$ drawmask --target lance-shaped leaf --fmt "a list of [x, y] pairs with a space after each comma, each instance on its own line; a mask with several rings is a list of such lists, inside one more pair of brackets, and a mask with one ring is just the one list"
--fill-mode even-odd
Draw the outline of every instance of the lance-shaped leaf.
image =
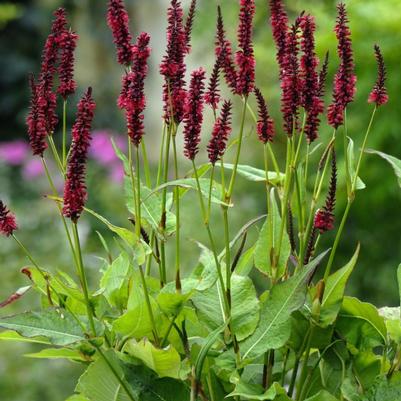
[[376, 150], [370, 149], [366, 149], [365, 151], [366, 153], [375, 154], [379, 156], [385, 160], [391, 165], [398, 180], [398, 183], [401, 188], [401, 160], [398, 159], [393, 156], [387, 154]]
[[[354, 144], [353, 140], [349, 137], [348, 138], [349, 142], [347, 150], [347, 160], [349, 171], [349, 185], [351, 186], [355, 178], [356, 171], [355, 170]], [[356, 179], [356, 184], [355, 189], [358, 190], [362, 190], [366, 188], [366, 187], [365, 183], [361, 180], [359, 176]]]
[[47, 339], [53, 344], [63, 346], [79, 342], [85, 340], [85, 334], [76, 320], [66, 311], [59, 312], [55, 310], [49, 310], [41, 312], [28, 312], [12, 316], [0, 318], [0, 327], [18, 332], [22, 336], [30, 338], [35, 337], [43, 337]]
[[357, 250], [349, 262], [342, 268], [337, 271], [328, 278], [322, 302], [320, 316], [320, 322], [323, 326], [327, 326], [331, 324], [335, 321], [340, 310], [345, 289], [348, 280], [354, 268], [358, 258], [360, 247], [358, 244]]
[[278, 383], [274, 382], [266, 392], [263, 387], [259, 385], [255, 384], [251, 384], [240, 380], [237, 384], [233, 392], [228, 395], [231, 397], [241, 397], [241, 399], [255, 401], [253, 400], [262, 401], [268, 400], [281, 401], [291, 401], [287, 394], [286, 390]]
[[266, 221], [261, 230], [256, 245], [254, 260], [255, 260], [255, 266], [263, 273], [272, 277], [273, 273], [274, 261], [275, 255], [281, 254], [275, 266], [276, 271], [274, 276], [277, 278], [281, 277], [285, 270], [291, 251], [291, 244], [285, 229], [281, 243], [281, 249], [279, 250], [281, 228], [282, 220], [278, 208], [275, 195], [274, 194], [274, 189], [272, 189], [270, 195], [271, 203], [270, 201], [271, 209], [268, 214]]
[[288, 341], [291, 331], [291, 327], [290, 318], [292, 313], [302, 307], [305, 300], [307, 283], [311, 276], [315, 271], [318, 265], [327, 253], [327, 251], [316, 258], [306, 266], [296, 275], [284, 282], [273, 287], [266, 300], [261, 307], [261, 315], [259, 324], [255, 332], [240, 345], [243, 359], [253, 359], [263, 354], [269, 349], [276, 349], [281, 347]]
[[44, 349], [39, 352], [26, 354], [24, 356], [26, 357], [40, 359], [65, 359], [75, 361], [87, 361], [87, 360], [82, 353], [75, 349], [63, 348], [47, 348], [49, 349]]

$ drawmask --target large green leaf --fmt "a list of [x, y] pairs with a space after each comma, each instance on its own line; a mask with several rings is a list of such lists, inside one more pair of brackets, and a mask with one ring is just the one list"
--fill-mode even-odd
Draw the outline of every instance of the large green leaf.
[[273, 188], [270, 195], [270, 201], [271, 209], [268, 214], [266, 221], [261, 230], [256, 244], [255, 255], [254, 253], [255, 266], [263, 273], [272, 277], [274, 273], [276, 278], [280, 278], [286, 270], [287, 263], [291, 252], [291, 244], [286, 230], [284, 230], [283, 237], [281, 242], [280, 257], [278, 261], [277, 260], [276, 272], [273, 271], [273, 264], [274, 255], [278, 255], [279, 251], [278, 247], [279, 245], [282, 220], [278, 208]]
[[90, 400], [82, 395], [78, 394], [75, 394], [73, 395], [66, 400], [67, 401], [90, 401]]
[[358, 244], [357, 250], [349, 262], [342, 268], [337, 271], [328, 278], [322, 302], [320, 314], [320, 322], [323, 326], [327, 326], [331, 324], [335, 321], [340, 310], [345, 289], [348, 280], [354, 268], [358, 258], [360, 248]]
[[155, 348], [150, 342], [144, 339], [139, 342], [131, 340], [125, 345], [124, 350], [126, 352], [130, 355], [140, 360], [149, 368], [156, 372], [159, 377], [169, 377], [179, 379], [180, 375], [181, 362], [179, 354], [174, 347], [170, 346], [164, 349]]
[[0, 332], [0, 341], [24, 342], [30, 343], [45, 344], [47, 345], [50, 344], [49, 340], [43, 337], [27, 338], [22, 336], [18, 333], [14, 331], [2, 331], [4, 332]]
[[306, 399], [305, 401], [338, 401], [338, 399], [331, 394], [325, 390], [322, 390], [318, 392], [318, 393], [311, 397]]
[[377, 309], [371, 304], [363, 302], [354, 297], [345, 297], [336, 323], [336, 327], [343, 337], [345, 337], [349, 343], [362, 350], [371, 348], [385, 344], [386, 340], [387, 332], [384, 320], [379, 314]]
[[394, 341], [398, 344], [401, 343], [401, 326], [400, 311], [400, 307], [383, 307], [379, 309], [379, 314], [384, 318], [389, 338]]
[[364, 396], [362, 396], [360, 401], [396, 401], [401, 400], [401, 377], [400, 373], [396, 373], [390, 380], [385, 376], [381, 376], [377, 378], [374, 384], [368, 390]]
[[100, 283], [100, 287], [105, 297], [110, 304], [110, 305], [115, 306], [121, 309], [125, 307], [128, 299], [128, 282], [127, 280], [131, 265], [128, 254], [124, 252], [108, 266], [101, 279]]
[[26, 354], [23, 356], [27, 357], [39, 359], [64, 359], [76, 361], [85, 361], [87, 360], [82, 353], [81, 354], [78, 350], [66, 348], [47, 348], [49, 349], [44, 349], [39, 352]]
[[66, 311], [47, 310], [42, 312], [28, 312], [12, 316], [0, 318], [0, 327], [18, 332], [21, 335], [28, 338], [37, 337], [47, 338], [53, 344], [63, 346], [86, 340], [85, 334], [76, 320]]
[[231, 397], [240, 397], [245, 400], [255, 400], [262, 401], [266, 400], [283, 401], [292, 401], [287, 395], [286, 390], [278, 383], [274, 382], [269, 389], [265, 391], [262, 386], [239, 381], [236, 386], [233, 392], [228, 395]]
[[[250, 181], [259, 182], [266, 182], [266, 175], [265, 170], [258, 169], [254, 167], [247, 165], [237, 165], [237, 173], [241, 176]], [[285, 174], [281, 173], [279, 175], [275, 172], [269, 171], [268, 174], [268, 179], [271, 184], [275, 185], [283, 183], [285, 178]], [[233, 164], [224, 163], [224, 168], [229, 170], [233, 170], [234, 166]], [[221, 167], [218, 163], [216, 166]]]
[[401, 187], [401, 160], [398, 159], [393, 156], [387, 154], [376, 150], [370, 149], [366, 149], [365, 152], [378, 155], [385, 160], [392, 166], [396, 176], [397, 177], [399, 186]]
[[301, 272], [282, 283], [274, 286], [270, 292], [267, 299], [261, 306], [261, 313], [259, 325], [254, 333], [241, 344], [241, 352], [244, 359], [248, 358], [253, 359], [263, 354], [269, 349], [276, 349], [282, 347], [290, 337], [291, 327], [290, 317], [293, 312], [302, 307], [304, 303], [306, 295], [306, 289], [308, 281], [327, 252], [325, 252], [316, 258], [306, 266], [305, 266]]
[[[232, 317], [231, 324], [239, 342], [252, 334], [255, 330], [259, 320], [259, 302], [256, 295], [256, 291], [251, 280], [247, 277], [237, 275], [233, 273], [231, 281], [232, 307]], [[200, 320], [206, 324], [212, 331], [223, 324], [225, 320], [223, 296], [218, 282], [216, 285], [207, 290], [194, 294], [192, 300], [197, 310]]]

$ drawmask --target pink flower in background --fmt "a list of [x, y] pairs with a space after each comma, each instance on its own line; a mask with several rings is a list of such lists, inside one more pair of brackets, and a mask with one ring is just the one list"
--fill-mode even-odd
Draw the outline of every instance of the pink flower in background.
[[44, 171], [42, 163], [40, 160], [35, 158], [36, 159], [31, 159], [27, 161], [24, 165], [22, 170], [22, 174], [25, 180], [30, 180], [41, 176], [44, 175]]
[[112, 145], [111, 139], [113, 138], [118, 148], [125, 152], [126, 148], [126, 143], [125, 139], [120, 136], [113, 137], [113, 133], [109, 131], [105, 130], [99, 130], [93, 132], [92, 137], [93, 137], [91, 147], [89, 151], [90, 157], [95, 160], [100, 164], [104, 166], [109, 166], [118, 160]]
[[29, 146], [25, 141], [21, 140], [12, 141], [0, 143], [0, 160], [5, 162], [5, 163], [13, 166], [20, 165], [24, 162], [28, 155], [29, 150]]
[[122, 184], [124, 180], [124, 169], [122, 163], [114, 163], [110, 168], [110, 170], [109, 177], [111, 181], [118, 184]]

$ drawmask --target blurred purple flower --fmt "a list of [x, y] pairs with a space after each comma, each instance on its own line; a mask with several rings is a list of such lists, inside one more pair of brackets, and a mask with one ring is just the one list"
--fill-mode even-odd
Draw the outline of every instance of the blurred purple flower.
[[124, 180], [124, 169], [122, 164], [120, 163], [116, 163], [118, 164], [113, 164], [111, 167], [109, 175], [110, 180], [118, 184], [122, 184]]
[[42, 163], [39, 159], [31, 159], [25, 163], [23, 167], [22, 174], [25, 180], [30, 180], [38, 177], [43, 175], [44, 171]]
[[14, 166], [22, 164], [27, 157], [29, 152], [29, 146], [25, 141], [21, 140], [12, 141], [0, 143], [0, 160], [4, 161], [7, 164]]
[[[114, 151], [111, 140], [112, 136], [112, 132], [105, 130], [99, 130], [93, 132], [92, 137], [92, 143], [89, 151], [90, 157], [97, 161], [100, 164], [104, 166], [109, 166], [114, 163], [118, 159]], [[113, 139], [120, 150], [125, 151], [126, 149], [126, 143], [125, 139], [120, 136], [117, 136]]]

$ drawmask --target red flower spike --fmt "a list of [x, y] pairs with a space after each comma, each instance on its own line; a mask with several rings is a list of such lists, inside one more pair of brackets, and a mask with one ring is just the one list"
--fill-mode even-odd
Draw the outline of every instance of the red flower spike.
[[48, 146], [46, 142], [47, 131], [46, 130], [46, 123], [43, 111], [39, 104], [39, 86], [35, 83], [34, 76], [30, 73], [29, 79], [29, 83], [31, 90], [31, 95], [30, 110], [26, 120], [28, 130], [29, 142], [33, 152], [33, 155], [43, 156], [44, 151], [46, 150]]
[[217, 34], [216, 35], [216, 46], [215, 53], [217, 59], [221, 59], [221, 66], [224, 73], [225, 79], [227, 84], [233, 93], [236, 94], [238, 93], [237, 86], [237, 72], [235, 68], [233, 57], [232, 47], [230, 41], [226, 39], [226, 37], [222, 15], [220, 6], [218, 6]]
[[207, 147], [209, 160], [213, 165], [222, 158], [226, 150], [227, 142], [229, 136], [231, 132], [231, 121], [232, 103], [229, 101], [225, 101], [222, 106], [221, 114], [219, 118], [215, 122], [211, 138]]
[[188, 101], [186, 111], [184, 133], [184, 154], [188, 159], [193, 160], [198, 152], [198, 146], [200, 142], [200, 136], [203, 119], [203, 112], [204, 102], [203, 95], [204, 89], [205, 71], [201, 68], [194, 71], [191, 76], [190, 88], [188, 96]]
[[257, 133], [259, 138], [261, 142], [265, 144], [270, 141], [272, 141], [275, 134], [274, 123], [272, 119], [269, 114], [266, 102], [261, 92], [258, 88], [255, 88], [254, 91], [257, 100], [258, 108], [258, 116], [259, 118], [257, 122]]
[[74, 52], [76, 48], [78, 37], [74, 32], [69, 31], [64, 33], [62, 38], [61, 45], [61, 61], [59, 67], [59, 72], [60, 84], [56, 92], [61, 95], [65, 101], [68, 96], [74, 93], [77, 87], [77, 84], [74, 79]]
[[183, 11], [180, 1], [176, 0], [172, 0], [168, 12], [167, 45], [166, 55], [163, 58], [160, 68], [160, 73], [164, 76], [165, 82], [163, 87], [164, 117], [167, 122], [172, 118], [178, 125], [183, 120], [185, 113], [185, 107], [187, 95], [185, 88], [185, 75], [186, 71], [185, 58], [187, 51], [187, 39], [183, 22]]
[[1, 200], [0, 201], [0, 234], [1, 234], [8, 237], [12, 235], [14, 231], [18, 229], [17, 223], [16, 220], [15, 215], [10, 212]]
[[108, 5], [107, 18], [107, 22], [112, 32], [117, 51], [117, 58], [119, 63], [128, 67], [131, 63], [133, 54], [132, 43], [132, 36], [129, 29], [129, 16], [124, 4], [123, 0], [110, 0]]
[[192, 0], [190, 6], [188, 14], [186, 21], [185, 28], [186, 43], [187, 53], [189, 53], [191, 49], [191, 44], [190, 46], [193, 24], [196, 10], [197, 0]]
[[334, 212], [336, 200], [337, 177], [336, 154], [333, 148], [331, 163], [332, 167], [330, 183], [325, 205], [323, 208], [318, 210], [315, 216], [314, 227], [322, 233], [334, 229]]
[[370, 103], [375, 103], [377, 107], [383, 105], [387, 103], [389, 98], [387, 92], [385, 85], [386, 77], [386, 69], [381, 51], [379, 46], [375, 44], [374, 49], [376, 58], [378, 66], [378, 75], [377, 80], [369, 96], [368, 101]]
[[220, 96], [219, 81], [221, 66], [221, 58], [216, 58], [212, 73], [210, 77], [207, 93], [206, 91], [205, 96], [205, 103], [211, 106], [213, 110], [216, 110], [220, 101]]
[[90, 87], [79, 102], [76, 120], [72, 130], [72, 137], [73, 141], [71, 147], [67, 170], [67, 176], [64, 188], [64, 201], [63, 212], [64, 216], [69, 218], [76, 223], [80, 217], [87, 199], [87, 190], [85, 182], [86, 168], [87, 157], [91, 139], [90, 131], [96, 105], [92, 97], [92, 89]]
[[288, 22], [288, 17], [281, 0], [270, 0], [271, 24], [272, 25], [273, 37], [276, 45], [277, 53], [276, 57], [280, 68], [280, 78], [282, 74], [284, 69], [283, 63], [286, 52], [286, 47], [287, 33], [289, 29]]
[[348, 24], [348, 19], [346, 9], [344, 3], [340, 3], [337, 7], [338, 11], [337, 23], [335, 29], [336, 34], [338, 41], [338, 52], [340, 59], [340, 65], [334, 79], [333, 101], [328, 110], [328, 123], [335, 128], [337, 128], [344, 123], [344, 112], [347, 105], [353, 101], [356, 91], [356, 77], [354, 73], [354, 66], [352, 46], [351, 33]]
[[296, 22], [287, 34], [286, 47], [286, 52], [283, 58], [283, 67], [281, 79], [282, 97], [282, 105], [281, 110], [283, 114], [284, 126], [284, 130], [290, 137], [298, 129], [299, 123], [298, 118], [299, 116], [299, 112], [298, 108], [301, 102], [300, 95], [299, 64], [298, 60], [299, 44], [299, 28]]
[[253, 89], [255, 78], [255, 60], [252, 39], [253, 23], [253, 19], [255, 12], [255, 5], [254, 0], [241, 0], [240, 5], [239, 24], [237, 36], [238, 36], [238, 42], [240, 50], [236, 52], [235, 60], [238, 67], [237, 84], [237, 92], [242, 95], [247, 96], [253, 91]]
[[325, 95], [325, 87], [327, 79], [328, 70], [329, 58], [329, 52], [327, 52], [321, 69], [319, 75], [319, 83], [318, 94], [319, 98], [323, 100], [323, 99]]

